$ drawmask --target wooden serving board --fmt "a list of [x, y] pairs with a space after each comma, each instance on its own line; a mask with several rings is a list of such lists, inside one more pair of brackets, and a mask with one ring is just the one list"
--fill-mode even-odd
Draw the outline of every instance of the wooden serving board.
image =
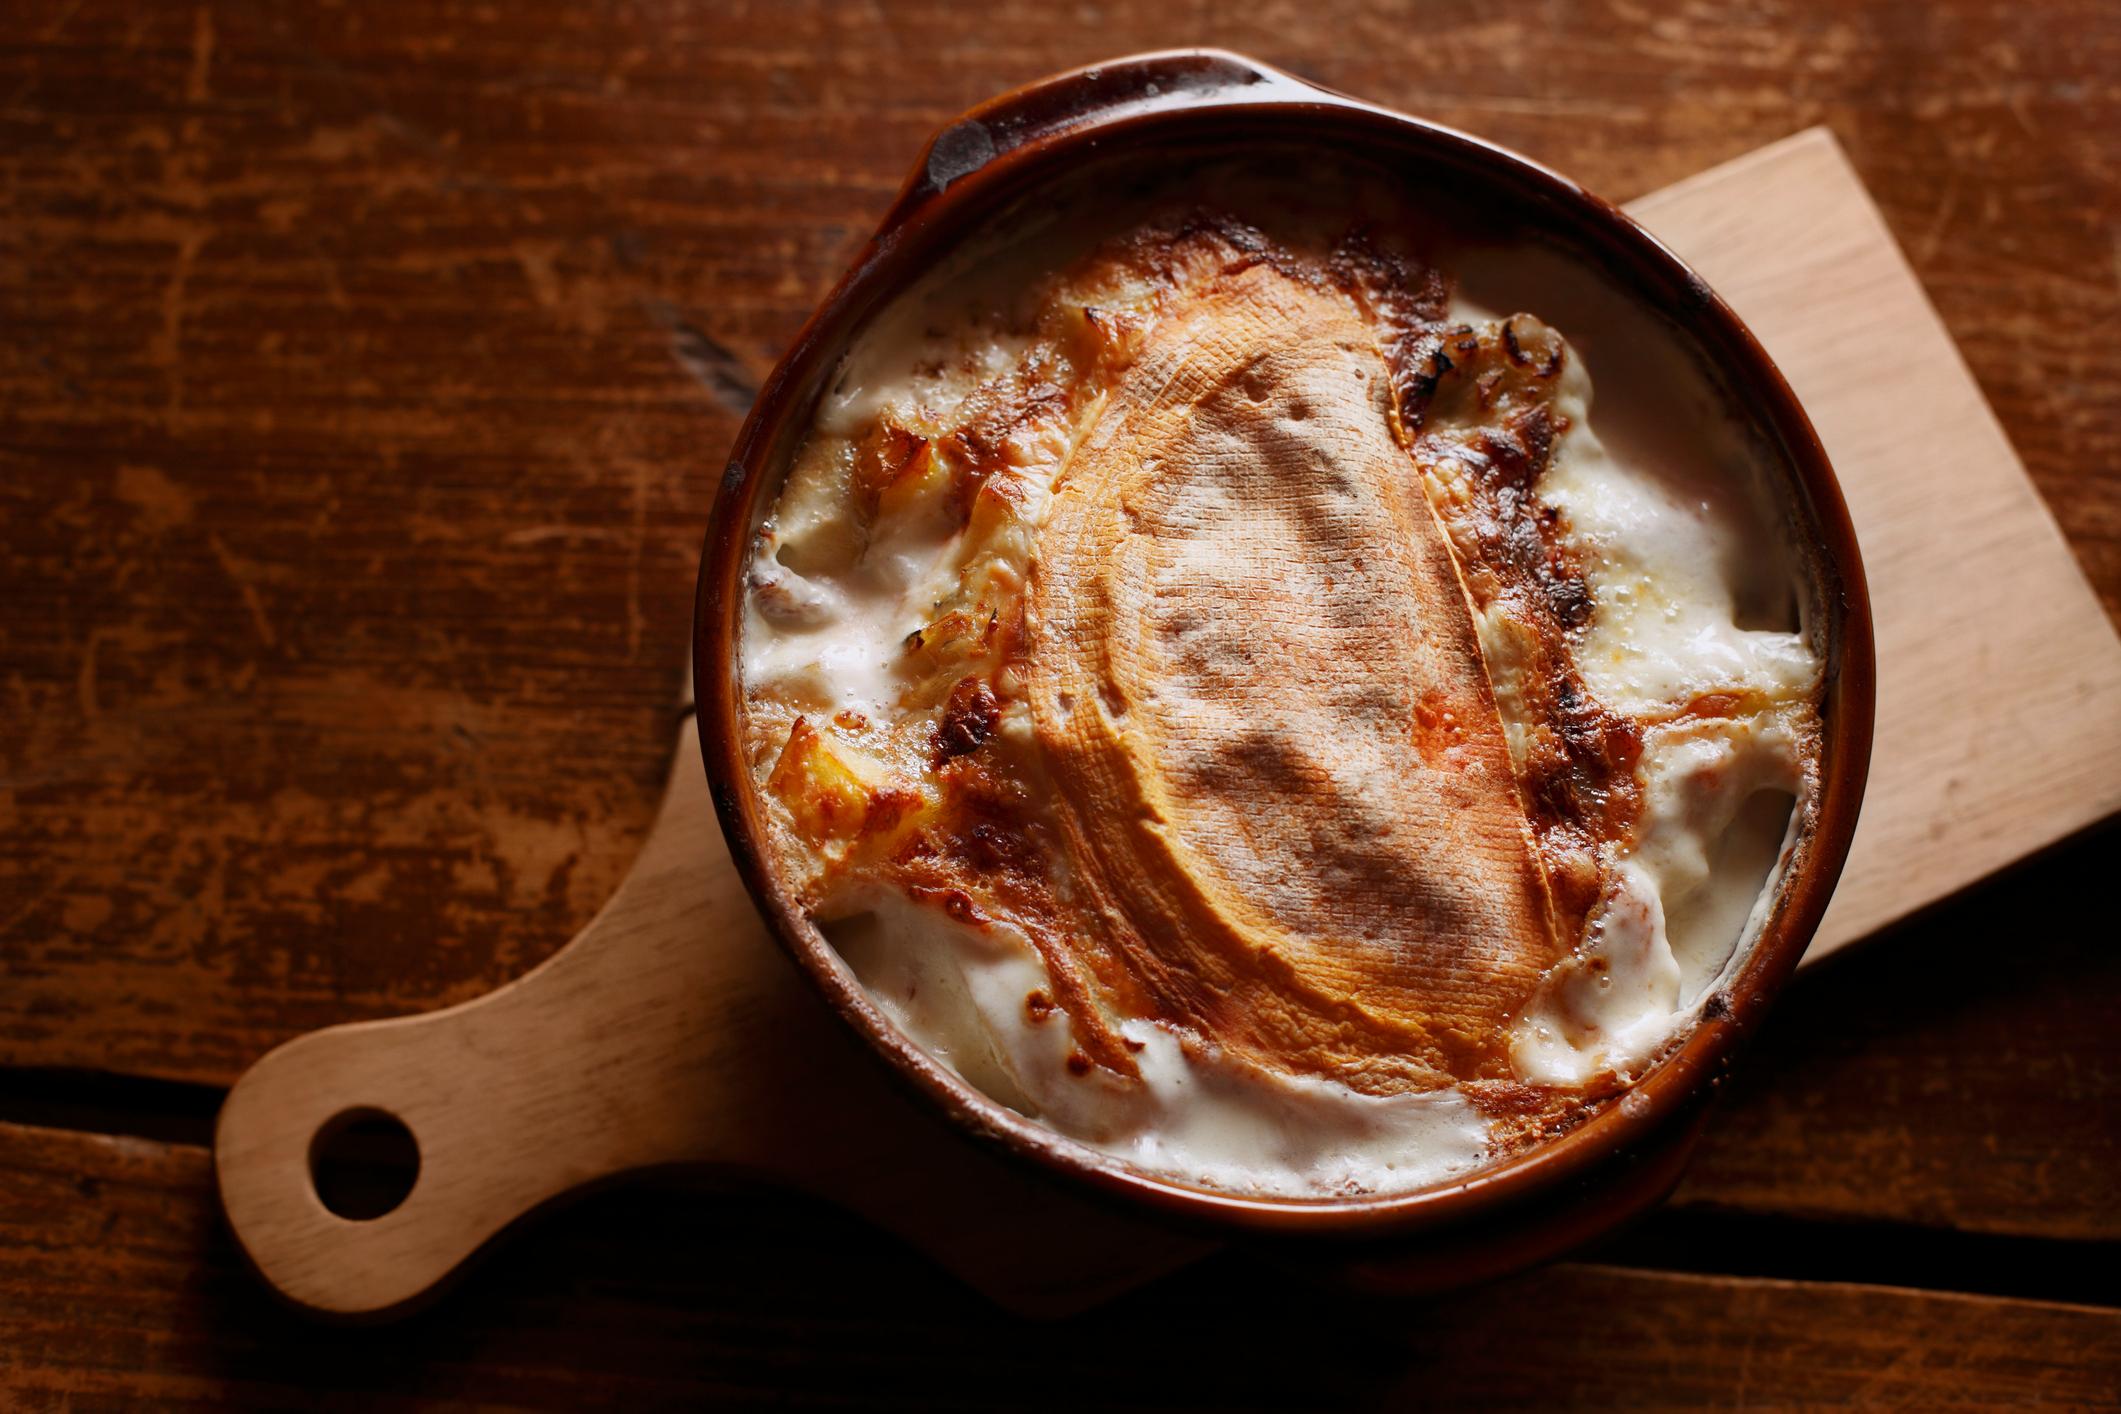
[[[771, 943], [729, 865], [689, 726], [680, 739], [663, 808], [630, 878], [580, 936], [541, 968], [497, 992], [445, 1012], [330, 1028], [279, 1047], [244, 1076], [224, 1106], [215, 1152], [224, 1201], [239, 1240], [266, 1279], [297, 1305], [338, 1317], [384, 1316], [423, 1299], [499, 1231], [539, 1206], [618, 1174], [678, 1165], [739, 1169], [815, 1192], [895, 1230], [982, 1290], [1016, 1309], [1056, 1312], [1084, 1306], [1195, 1257], [1211, 1246], [1065, 1191], [979, 1150], [893, 1086]], [[2121, 645], [1920, 288], [1832, 137], [1815, 129], [1647, 198], [1631, 209], [1728, 297], [1764, 341], [1806, 404], [1840, 473], [1864, 548], [1878, 627], [1878, 736], [1863, 824], [1814, 957], [1877, 929], [2121, 808]], [[422, 1151], [419, 1180], [402, 1206], [373, 1221], [349, 1222], [325, 1210], [309, 1177], [311, 1143], [334, 1118], [364, 1108], [398, 1116]]]
[[1878, 674], [1874, 752], [1863, 811], [1846, 870], [1806, 961], [1814, 961], [2121, 810], [2121, 641], [1915, 276], [1831, 132], [1816, 127], [1630, 204], [1629, 211], [1708, 280], [1759, 336], [1807, 409], [1837, 471], [1860, 541], [1873, 606]]

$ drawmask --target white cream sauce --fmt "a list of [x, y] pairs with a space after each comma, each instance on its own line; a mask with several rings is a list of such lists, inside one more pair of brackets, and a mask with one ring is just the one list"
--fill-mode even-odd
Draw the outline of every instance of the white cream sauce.
[[799, 710], [829, 715], [844, 708], [873, 713], [889, 710], [906, 686], [904, 639], [932, 618], [932, 607], [958, 583], [956, 535], [911, 535], [872, 543], [857, 561], [836, 573], [800, 575], [777, 559], [780, 546], [801, 538], [775, 526], [762, 536], [753, 565], [739, 652], [745, 684], [772, 692]]
[[1486, 1122], [1459, 1093], [1449, 1090], [1389, 1097], [1364, 1096], [1328, 1080], [1262, 1073], [1147, 1020], [1123, 1022], [1120, 1034], [1136, 1045], [1142, 1085], [1127, 1085], [1098, 1070], [1078, 1078], [1065, 1065], [1074, 1044], [1063, 1011], [1035, 1021], [1025, 999], [1051, 989], [1047, 967], [1024, 934], [1002, 922], [982, 930], [962, 925], [895, 892], [877, 891], [847, 920], [825, 925], [828, 936], [893, 1022], [990, 1097], [1148, 1173], [1232, 1191], [1271, 1194], [1363, 1193], [1420, 1187], [1471, 1172], [1488, 1158]]
[[[1576, 646], [1576, 662], [1592, 694], [1620, 712], [1656, 716], [1711, 693], [1742, 693], [1754, 709], [1746, 716], [1650, 729], [1638, 768], [1645, 804], [1633, 848], [1608, 871], [1609, 884], [1575, 956], [1562, 962], [1518, 1024], [1512, 1057], [1525, 1080], [1577, 1085], [1606, 1070], [1630, 1079], [1659, 1054], [1738, 959], [1763, 916], [1794, 829], [1794, 804], [1804, 784], [1803, 749], [1776, 710], [1807, 701], [1820, 670], [1799, 623], [1795, 574], [1744, 434], [1712, 396], [1698, 372], [1644, 314], [1549, 253], [1517, 252], [1465, 260], [1453, 315], [1472, 323], [1531, 308], [1569, 338], [1569, 355], [1555, 409], [1570, 423], [1535, 494], [1561, 512], [1560, 536], [1582, 566], [1596, 607]], [[1508, 672], [1510, 646], [1491, 621], [1476, 619], [1491, 666]]]

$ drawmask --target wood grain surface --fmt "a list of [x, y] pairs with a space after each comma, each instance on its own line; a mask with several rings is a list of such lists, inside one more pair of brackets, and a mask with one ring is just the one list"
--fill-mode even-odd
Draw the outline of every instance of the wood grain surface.
[[[521, 972], [579, 929], [620, 879], [656, 805], [684, 671], [691, 575], [711, 483], [756, 381], [876, 217], [932, 124], [1010, 83], [1128, 49], [1211, 41], [1514, 146], [1618, 198], [1652, 190], [1815, 122], [1835, 129], [2112, 614], [2121, 599], [2121, 16], [2101, 0], [1633, 5], [1118, 7], [910, 4], [121, 5], [109, 0], [14, 1], [0, 25], [0, 1067], [0, 1110], [131, 1131], [164, 1129], [171, 1090], [117, 1086], [71, 1116], [59, 1070], [221, 1085], [275, 1042], [322, 1025], [464, 1001]], [[347, 1403], [381, 1391], [498, 1405], [862, 1391], [915, 1397], [910, 1350], [1006, 1381], [1073, 1379], [1049, 1335], [977, 1310], [905, 1250], [797, 1200], [753, 1198], [731, 1207], [604, 1198], [399, 1340], [310, 1333], [266, 1309], [210, 1226], [204, 1151], [14, 1130], [0, 1204], [0, 1388], [22, 1402]], [[2121, 1045], [2109, 1020], [2117, 961], [2090, 903], [2117, 841], [2111, 828], [1800, 980], [1737, 1082], [1679, 1199], [1686, 1213], [1835, 1221], [1822, 1248], [1880, 1253], [1871, 1281], [1911, 1281], [1882, 1232], [2101, 1245], [2121, 1239]], [[1910, 1403], [2114, 1396], [2112, 1332], [2098, 1318], [2019, 1301], [1571, 1267], [1502, 1290], [1579, 1319], [1510, 1324], [1494, 1303], [1312, 1326], [1344, 1400], [1496, 1393], [1620, 1402], [1618, 1367], [1711, 1403], [1898, 1392]], [[1172, 1402], [1239, 1398], [1249, 1299], [1296, 1303], [1243, 1263], [1150, 1289], [1101, 1322], [1190, 1331], [1171, 1366], [1134, 1338], [1128, 1375]], [[2020, 1296], [2038, 1296], [2048, 1248], [2009, 1247]]]
[[[233, 4], [192, 8], [57, 4], [0, 52], [0, 328], [0, 603], [5, 603], [1, 917], [10, 981], [0, 1005], [0, 1057], [224, 1083], [272, 1042], [331, 1021], [464, 1000], [519, 972], [573, 933], [616, 884], [653, 808], [684, 662], [688, 591], [709, 485], [756, 380], [869, 227], [932, 123], [1002, 85], [1102, 54], [1201, 37], [1188, 20], [1088, 23], [1053, 6], [998, 7], [972, 38], [945, 5], [517, 9], [445, 4], [392, 15]], [[1965, 5], [1928, 13], [1768, 7], [1747, 19], [1590, 6], [1549, 23], [1261, 6], [1214, 37], [1339, 87], [1483, 132], [1622, 197], [1650, 190], [1818, 120], [1834, 125], [1937, 301], [2111, 610], [2121, 605], [2121, 308], [2111, 216], [2121, 120], [2116, 27], [2105, 7]]]
[[30, 1408], [146, 1402], [162, 1407], [370, 1408], [427, 1399], [478, 1407], [640, 1408], [643, 1404], [838, 1403], [927, 1408], [1087, 1408], [1552, 1405], [1651, 1408], [1853, 1402], [1934, 1410], [2035, 1402], [2094, 1404], [2121, 1386], [2121, 1311], [1860, 1285], [1700, 1276], [1571, 1263], [1447, 1298], [1358, 1302], [1307, 1286], [1253, 1257], [1226, 1256], [1084, 1317], [1033, 1326], [1012, 1320], [890, 1241], [829, 1211], [747, 1193], [609, 1195], [545, 1222], [537, 1238], [499, 1254], [448, 1304], [405, 1327], [365, 1331], [312, 1326], [270, 1305], [214, 1220], [208, 1155], [197, 1148], [0, 1126], [0, 1331], [0, 1388]]

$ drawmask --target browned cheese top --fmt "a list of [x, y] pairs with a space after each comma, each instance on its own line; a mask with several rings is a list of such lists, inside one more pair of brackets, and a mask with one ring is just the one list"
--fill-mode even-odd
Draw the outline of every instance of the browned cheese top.
[[1345, 294], [1261, 262], [1211, 276], [1156, 321], [1111, 389], [1067, 470], [1040, 535], [1030, 594], [1029, 698], [1080, 890], [1076, 916], [1161, 1014], [1247, 1057], [1381, 1092], [1505, 1074], [1503, 1031], [1556, 953], [1546, 894], [1460, 578], [1396, 427], [1390, 374], [1374, 328]]

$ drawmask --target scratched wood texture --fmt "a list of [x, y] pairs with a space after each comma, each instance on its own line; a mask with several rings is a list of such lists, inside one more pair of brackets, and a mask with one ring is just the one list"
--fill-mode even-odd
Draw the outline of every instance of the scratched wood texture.
[[[1430, 1407], [1579, 1405], [1630, 1409], [1849, 1403], [1928, 1409], [2101, 1402], [2121, 1387], [2121, 1310], [1845, 1284], [1718, 1278], [1570, 1263], [1450, 1298], [1351, 1303], [1245, 1256], [1222, 1257], [1151, 1290], [1066, 1322], [1028, 1326], [1005, 1317], [916, 1258], [846, 1219], [737, 1192], [707, 1203], [682, 1194], [611, 1195], [555, 1219], [471, 1278], [457, 1300], [402, 1327], [362, 1332], [311, 1326], [269, 1304], [214, 1221], [208, 1157], [197, 1148], [0, 1127], [0, 1331], [0, 1390], [30, 1408], [148, 1401], [159, 1407], [371, 1408], [428, 1399], [466, 1407], [620, 1408], [832, 1403], [921, 1408]], [[861, 1272], [888, 1272], [889, 1300]]]
[[[1010, 83], [1128, 49], [1211, 41], [1515, 146], [1618, 198], [1644, 193], [1816, 122], [1846, 145], [2112, 614], [2121, 602], [2121, 13], [2101, 0], [1747, 4], [1097, 6], [897, 4], [173, 4], [0, 0], [0, 1115], [29, 1104], [50, 1067], [223, 1085], [273, 1043], [323, 1024], [462, 1001], [522, 971], [576, 932], [621, 877], [655, 805], [684, 669], [692, 571], [711, 482], [755, 383], [864, 234], [935, 122]], [[206, 1403], [233, 1390], [270, 1404], [314, 1369], [348, 1401], [384, 1387], [503, 1404], [591, 1398], [565, 1360], [642, 1392], [593, 1341], [538, 1343], [576, 1319], [673, 1376], [665, 1398], [753, 1392], [825, 1344], [903, 1379], [886, 1346], [915, 1325], [895, 1287], [938, 1288], [917, 1258], [808, 1209], [756, 1197], [733, 1218], [659, 1209], [693, 1247], [665, 1252], [634, 1227], [568, 1229], [592, 1255], [528, 1256], [480, 1297], [501, 1316], [450, 1315], [396, 1345], [271, 1347], [290, 1329], [263, 1316], [206, 1230], [201, 1154], [113, 1145], [109, 1171], [67, 1137], [19, 1132], [0, 1209], [0, 1391]], [[2119, 963], [2089, 904], [2117, 841], [2111, 829], [1800, 981], [1723, 1108], [1679, 1200], [1685, 1209], [2102, 1245], [2121, 1239], [2121, 1035], [2109, 1020]], [[1832, 1369], [1952, 1370], [1968, 1391], [2060, 1358], [2075, 1335], [2023, 1334], [2024, 1365], [1981, 1332], [2046, 1332], [2051, 1312], [2019, 1303], [1992, 1317], [1950, 1298], [1576, 1269], [1515, 1291], [1567, 1311], [1649, 1311], [1686, 1327], [1645, 1357], [1704, 1400], [1740, 1397], [1740, 1324], [1841, 1342]], [[1398, 1328], [1374, 1357], [1344, 1343], [1351, 1399], [1490, 1375], [1508, 1392], [1529, 1328], [1450, 1318], [1470, 1374], [1434, 1373], [1427, 1335]], [[1212, 1280], [1136, 1297], [1138, 1321], [1207, 1321], [1239, 1300]], [[785, 1281], [769, 1255], [818, 1222], [850, 1264], [819, 1255]], [[958, 1306], [941, 1323], [1002, 1332], [1021, 1381], [1046, 1341]], [[675, 1312], [709, 1251], [748, 1275]], [[16, 1171], [79, 1184], [71, 1203], [25, 1196]], [[1789, 1398], [1844, 1393], [1781, 1361]], [[69, 1261], [103, 1225], [127, 1237], [96, 1262]], [[1887, 1333], [1852, 1356], [1852, 1323]]]

